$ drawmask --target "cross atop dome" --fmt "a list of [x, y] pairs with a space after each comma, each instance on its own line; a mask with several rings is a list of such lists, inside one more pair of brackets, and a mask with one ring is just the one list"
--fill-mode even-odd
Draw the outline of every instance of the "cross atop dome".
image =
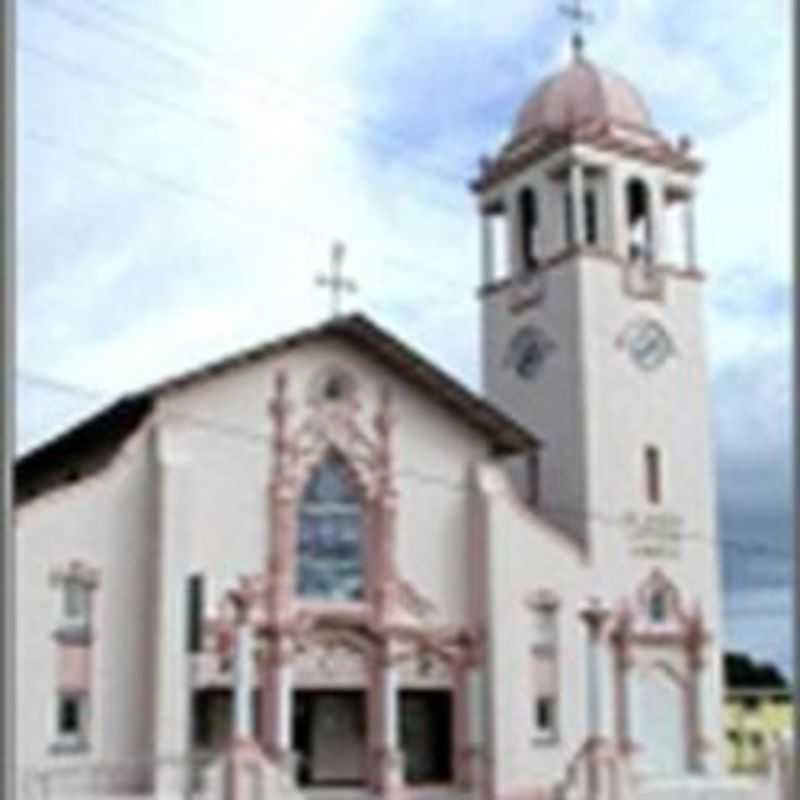
[[571, 4], [563, 4], [559, 6], [559, 11], [573, 23], [573, 31], [572, 42], [574, 55], [577, 59], [582, 55], [584, 44], [584, 39], [582, 30], [582, 26], [594, 22], [594, 15], [583, 7], [583, 0], [571, 0]]

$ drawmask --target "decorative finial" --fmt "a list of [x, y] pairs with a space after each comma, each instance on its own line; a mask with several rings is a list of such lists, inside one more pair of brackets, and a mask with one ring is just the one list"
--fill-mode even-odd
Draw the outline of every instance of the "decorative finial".
[[562, 5], [558, 7], [562, 14], [573, 22], [572, 46], [575, 59], [582, 58], [585, 41], [583, 36], [582, 25], [594, 22], [594, 15], [583, 7], [583, 0], [572, 0], [570, 5]]
[[330, 290], [331, 294], [331, 303], [332, 317], [336, 319], [340, 315], [341, 295], [345, 292], [355, 293], [358, 288], [355, 282], [344, 277], [341, 272], [342, 265], [346, 251], [345, 244], [340, 241], [335, 241], [332, 246], [331, 259], [331, 275], [317, 275], [317, 284]]

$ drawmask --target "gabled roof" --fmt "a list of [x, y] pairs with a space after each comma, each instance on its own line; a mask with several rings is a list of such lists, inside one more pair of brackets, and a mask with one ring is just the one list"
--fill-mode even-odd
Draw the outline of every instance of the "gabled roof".
[[[124, 440], [152, 410], [158, 397], [172, 390], [181, 388], [249, 362], [285, 352], [313, 340], [331, 337], [340, 338], [371, 354], [381, 363], [421, 389], [430, 397], [486, 436], [497, 455], [508, 455], [537, 448], [540, 442], [531, 432], [410, 347], [362, 314], [352, 314], [298, 331], [163, 381], [121, 398], [83, 421], [17, 459], [15, 465], [15, 482], [18, 500], [23, 501], [65, 481], [74, 480], [77, 476], [70, 473], [70, 465], [78, 459], [93, 464], [92, 472], [102, 468]], [[55, 465], [59, 465], [60, 480], [40, 480], [43, 474], [51, 472]]]

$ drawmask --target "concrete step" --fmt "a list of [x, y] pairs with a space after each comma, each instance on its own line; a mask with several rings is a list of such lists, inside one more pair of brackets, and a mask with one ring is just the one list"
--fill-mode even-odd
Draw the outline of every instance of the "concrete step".
[[765, 783], [755, 778], [692, 778], [652, 780], [640, 785], [636, 794], [636, 800], [765, 800]]

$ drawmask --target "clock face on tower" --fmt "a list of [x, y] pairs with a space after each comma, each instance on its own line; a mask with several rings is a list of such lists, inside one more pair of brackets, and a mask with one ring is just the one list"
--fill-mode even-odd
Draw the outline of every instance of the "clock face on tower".
[[535, 378], [548, 354], [554, 349], [555, 345], [548, 335], [534, 326], [526, 326], [519, 329], [511, 339], [508, 345], [504, 361], [506, 367], [512, 368], [520, 378], [527, 380]]
[[662, 365], [670, 355], [676, 351], [671, 338], [665, 328], [657, 321], [650, 319], [640, 319], [628, 325], [619, 336], [618, 345], [626, 348], [633, 362], [641, 369], [648, 371], [654, 370]]

